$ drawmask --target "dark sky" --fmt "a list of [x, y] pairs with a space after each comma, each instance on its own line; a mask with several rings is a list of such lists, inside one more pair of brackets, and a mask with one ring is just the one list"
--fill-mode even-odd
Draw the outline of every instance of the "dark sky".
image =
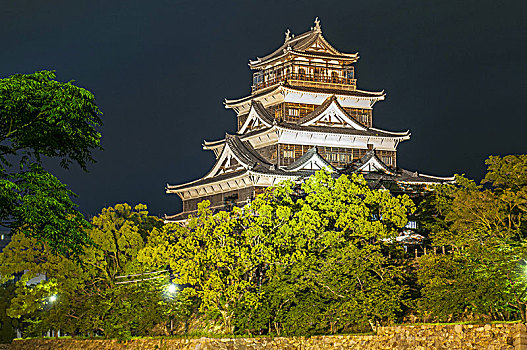
[[52, 165], [53, 171], [79, 195], [77, 202], [87, 215], [97, 214], [103, 207], [123, 202], [148, 204], [152, 214], [177, 213], [181, 207], [179, 197], [164, 194], [165, 183], [176, 184], [199, 178], [215, 163], [213, 153], [201, 150], [202, 140], [220, 140], [226, 132], [235, 133], [235, 113], [223, 107], [223, 98], [240, 98], [250, 93], [251, 75], [247, 61], [268, 54], [282, 43], [286, 28], [297, 34], [310, 29], [316, 16], [320, 17], [325, 38], [342, 52], [359, 52], [361, 57], [356, 66], [359, 89], [387, 92], [387, 99], [374, 105], [374, 126], [393, 131], [411, 130], [412, 138], [398, 146], [398, 166], [443, 177], [460, 172], [478, 180], [485, 173], [484, 160], [491, 154], [525, 153], [527, 149], [527, 1], [468, 0], [356, 1], [249, 1], [187, 0], [113, 1], [84, 0], [50, 1], [0, 0], [0, 77], [44, 69], [56, 70], [60, 81], [72, 80], [93, 92], [103, 113], [103, 151], [95, 154], [97, 161], [86, 174], [75, 167], [66, 171]]

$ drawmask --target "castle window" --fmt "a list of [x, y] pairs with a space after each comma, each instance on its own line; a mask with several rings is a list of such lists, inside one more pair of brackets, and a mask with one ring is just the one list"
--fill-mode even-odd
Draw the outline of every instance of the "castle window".
[[354, 79], [354, 73], [353, 68], [348, 69], [350, 70], [346, 70], [345, 75], [346, 73], [346, 78], [352, 80], [350, 79]]
[[305, 80], [305, 69], [303, 68], [299, 68], [298, 73], [298, 78], [301, 80]]
[[381, 161], [388, 165], [392, 165], [392, 157], [390, 156], [382, 156], [381, 160], [383, 160]]
[[294, 150], [284, 150], [284, 158], [294, 158]]
[[314, 70], [314, 76], [316, 81], [319, 81], [322, 76], [322, 69], [318, 67], [315, 67]]
[[258, 85], [262, 83], [263, 83], [263, 74], [262, 72], [258, 72], [253, 75], [253, 85]]
[[367, 125], [368, 123], [368, 115], [364, 115], [364, 114], [360, 116], [361, 123], [362, 123]]
[[331, 75], [331, 79], [333, 83], [337, 83], [339, 82], [338, 73], [336, 71], [332, 71]]
[[298, 117], [299, 115], [299, 110], [295, 108], [289, 108], [288, 112], [289, 116], [293, 116]]
[[348, 154], [339, 154], [339, 160], [337, 160], [341, 163], [348, 163], [350, 162], [350, 158]]
[[339, 154], [337, 153], [327, 153], [327, 161], [332, 162], [338, 162], [338, 158]]

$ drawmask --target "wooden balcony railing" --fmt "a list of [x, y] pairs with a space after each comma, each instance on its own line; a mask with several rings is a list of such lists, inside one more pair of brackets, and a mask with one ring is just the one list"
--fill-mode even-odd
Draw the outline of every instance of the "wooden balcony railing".
[[268, 79], [262, 82], [252, 85], [252, 93], [262, 89], [276, 84], [281, 81], [288, 81], [292, 86], [312, 87], [342, 90], [350, 90], [352, 91], [356, 89], [356, 79], [352, 79], [332, 76], [303, 74], [295, 73], [287, 73], [289, 74], [280, 75], [276, 77]]

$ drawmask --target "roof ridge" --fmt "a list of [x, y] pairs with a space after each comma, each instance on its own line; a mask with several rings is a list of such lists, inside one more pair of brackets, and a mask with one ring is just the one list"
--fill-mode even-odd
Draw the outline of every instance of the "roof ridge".
[[288, 40], [287, 40], [275, 50], [268, 54], [263, 57], [257, 57], [253, 62], [251, 59], [249, 65], [258, 63], [263, 62], [270, 58], [274, 56], [278, 53], [283, 52], [286, 48], [292, 44], [296, 44], [300, 40], [313, 34], [315, 32], [312, 30], [310, 30], [299, 34], [295, 36], [293, 33], [293, 36]]
[[250, 143], [245, 141], [242, 141], [238, 135], [231, 135], [226, 132], [226, 139], [232, 152], [239, 158], [243, 158], [247, 166], [254, 166], [258, 163], [268, 166], [272, 164], [266, 160], [257, 152], [254, 149]]
[[253, 99], [252, 101], [251, 99], [251, 104], [255, 109], [260, 117], [263, 117], [268, 123], [272, 125], [274, 121], [273, 117], [265, 107], [261, 101], [257, 101]]
[[317, 18], [314, 27], [307, 31], [297, 35], [298, 36], [290, 35], [289, 29], [285, 33], [285, 40], [277, 49], [262, 57], [257, 57], [256, 60], [249, 60], [249, 66], [253, 69], [257, 69], [258, 66], [265, 62], [269, 62], [277, 59], [295, 50], [306, 51], [316, 40], [320, 39], [325, 47], [333, 54], [337, 56], [341, 56], [342, 59], [347, 59], [356, 61], [358, 58], [358, 53], [351, 54], [342, 52], [337, 49], [326, 40], [322, 34], [320, 23]]

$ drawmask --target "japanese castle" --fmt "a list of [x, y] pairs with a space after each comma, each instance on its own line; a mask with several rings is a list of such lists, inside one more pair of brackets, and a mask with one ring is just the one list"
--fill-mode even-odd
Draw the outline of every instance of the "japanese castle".
[[394, 193], [420, 194], [431, 184], [451, 182], [453, 178], [436, 177], [402, 169], [397, 166], [397, 148], [400, 142], [410, 139], [410, 131], [394, 132], [373, 127], [373, 107], [376, 102], [384, 100], [386, 93], [360, 90], [357, 86], [354, 65], [359, 58], [358, 53], [342, 53], [335, 48], [323, 37], [320, 22], [317, 17], [311, 30], [296, 36], [286, 31], [284, 43], [277, 49], [268, 55], [249, 62], [253, 75], [252, 91], [250, 95], [239, 99], [225, 100], [225, 107], [234, 111], [237, 117], [238, 130], [235, 135], [226, 133], [223, 140], [204, 142], [203, 149], [213, 151], [217, 162], [203, 178], [185, 184], [167, 185], [165, 192], [178, 194], [183, 202], [183, 211], [178, 214], [164, 217], [167, 222], [183, 221], [197, 210], [197, 203], [208, 199], [215, 210], [228, 209], [233, 205], [243, 206], [266, 188], [285, 180], [298, 181], [321, 169], [336, 173], [362, 173], [372, 188], [387, 189]]

